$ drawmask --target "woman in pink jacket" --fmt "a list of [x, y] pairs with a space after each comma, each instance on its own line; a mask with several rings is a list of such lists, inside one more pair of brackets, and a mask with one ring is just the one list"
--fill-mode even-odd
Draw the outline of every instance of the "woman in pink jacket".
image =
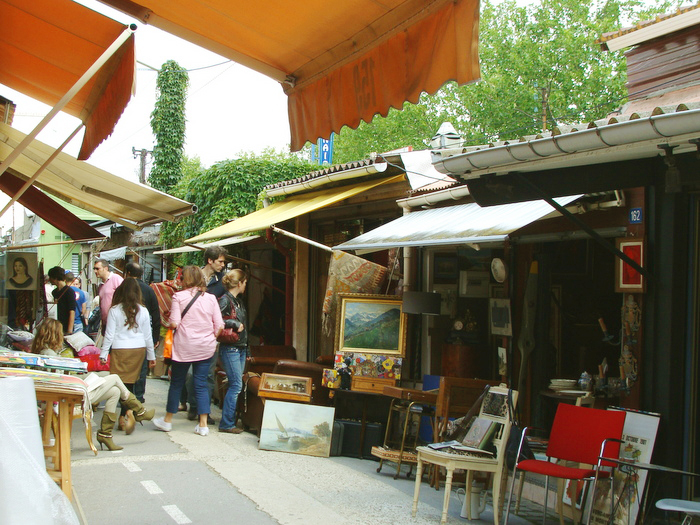
[[208, 435], [207, 418], [210, 411], [210, 400], [207, 384], [207, 378], [211, 359], [213, 359], [217, 344], [216, 338], [224, 325], [219, 306], [215, 296], [206, 292], [204, 277], [200, 268], [196, 266], [186, 266], [182, 273], [183, 290], [174, 294], [170, 315], [170, 327], [175, 330], [172, 353], [171, 378], [168, 394], [165, 417], [153, 420], [157, 429], [169, 432], [172, 428], [172, 417], [178, 410], [180, 397], [189, 367], [193, 368], [194, 387], [199, 415], [199, 423], [195, 428], [195, 433], [204, 436]]

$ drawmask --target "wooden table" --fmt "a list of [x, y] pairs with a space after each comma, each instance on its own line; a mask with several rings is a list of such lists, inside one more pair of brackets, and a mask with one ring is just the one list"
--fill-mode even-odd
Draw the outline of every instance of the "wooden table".
[[[72, 499], [72, 480], [70, 460], [71, 454], [71, 445], [70, 441], [74, 410], [75, 406], [83, 404], [83, 395], [75, 392], [58, 392], [44, 389], [39, 385], [35, 384], [36, 395], [39, 402], [45, 402], [46, 409], [43, 420], [42, 429], [42, 439], [44, 446], [44, 455], [47, 460], [46, 470], [53, 480], [57, 482], [68, 498]], [[97, 455], [97, 450], [92, 442], [91, 435], [91, 422], [86, 427], [86, 436], [91, 449]], [[53, 446], [51, 442], [51, 436], [52, 432], [54, 437]], [[55, 412], [53, 407], [57, 407]]]

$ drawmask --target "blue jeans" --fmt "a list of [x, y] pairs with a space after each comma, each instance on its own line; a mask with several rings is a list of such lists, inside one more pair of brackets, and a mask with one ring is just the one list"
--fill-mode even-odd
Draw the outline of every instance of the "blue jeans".
[[181, 392], [184, 385], [188, 369], [192, 366], [193, 374], [194, 391], [197, 400], [198, 414], [210, 414], [210, 399], [209, 392], [207, 388], [207, 377], [212, 357], [208, 359], [194, 362], [182, 362], [172, 361], [171, 368], [171, 379], [168, 394], [166, 412], [176, 414], [178, 410]]
[[222, 416], [219, 427], [221, 429], [229, 429], [235, 427], [236, 423], [236, 414], [237, 400], [243, 384], [242, 377], [247, 355], [245, 347], [239, 347], [221, 344], [219, 350], [219, 356], [223, 367], [228, 379], [228, 389], [223, 402]]
[[[193, 411], [199, 413], [197, 410], [197, 400], [193, 383], [193, 372], [188, 372], [186, 381], [187, 401], [190, 405], [189, 411]], [[210, 366], [207, 377], [207, 386], [210, 400], [212, 398], [216, 382], [215, 379], [215, 371], [218, 353], [218, 347], [210, 362]]]

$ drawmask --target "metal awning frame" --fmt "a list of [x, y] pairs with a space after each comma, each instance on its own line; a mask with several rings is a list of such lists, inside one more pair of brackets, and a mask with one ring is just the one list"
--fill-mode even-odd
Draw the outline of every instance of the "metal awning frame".
[[591, 238], [603, 248], [629, 265], [647, 279], [651, 278], [650, 272], [623, 252], [603, 238], [600, 234], [565, 208], [557, 203], [550, 197], [541, 188], [530, 181], [527, 177], [520, 173], [514, 175], [516, 175], [521, 181], [529, 186], [534, 192], [538, 193], [541, 199], [546, 202], [570, 221], [587, 233]]
[[[131, 23], [115, 40], [46, 115], [37, 125], [8, 156], [0, 165], [0, 175], [2, 175], [33, 141], [48, 124], [100, 69], [120, 48], [131, 36], [137, 28]], [[26, 190], [38, 177], [85, 124], [81, 124], [55, 152], [49, 158], [12, 198], [0, 213], [0, 217], [19, 199]]]

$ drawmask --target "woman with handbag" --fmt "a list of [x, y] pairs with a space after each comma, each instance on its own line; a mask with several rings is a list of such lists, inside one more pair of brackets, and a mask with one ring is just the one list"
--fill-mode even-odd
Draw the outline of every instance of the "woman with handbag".
[[210, 409], [210, 398], [207, 386], [207, 379], [210, 362], [214, 355], [217, 344], [217, 337], [225, 325], [215, 296], [206, 292], [204, 276], [200, 268], [196, 266], [186, 266], [182, 273], [182, 290], [174, 294], [169, 318], [170, 326], [175, 332], [172, 349], [171, 378], [168, 394], [165, 417], [153, 419], [158, 430], [171, 431], [173, 415], [178, 412], [180, 397], [188, 369], [192, 365], [195, 394], [197, 401], [199, 423], [195, 428], [195, 433], [204, 436], [209, 434], [207, 419]]
[[226, 292], [219, 300], [219, 305], [225, 324], [225, 328], [219, 336], [219, 357], [228, 379], [228, 389], [223, 402], [222, 416], [219, 427], [219, 432], [235, 434], [241, 433], [242, 429], [236, 427], [236, 409], [238, 396], [242, 388], [243, 382], [242, 378], [248, 352], [246, 323], [247, 325], [247, 312], [239, 296], [245, 292], [247, 281], [246, 273], [239, 269], [235, 269], [228, 272], [222, 279]]
[[[151, 369], [156, 363], [150, 321], [150, 316], [147, 309], [141, 305], [142, 297], [140, 288], [134, 279], [127, 279], [115, 289], [111, 307], [108, 313], [106, 327], [99, 360], [104, 364], [110, 354], [110, 374], [118, 374], [129, 391], [133, 392], [133, 386], [139, 376], [144, 360], [147, 359]], [[128, 435], [133, 432], [135, 423], [151, 419], [154, 414], [133, 414], [132, 410], [122, 403], [119, 429], [124, 429]]]

